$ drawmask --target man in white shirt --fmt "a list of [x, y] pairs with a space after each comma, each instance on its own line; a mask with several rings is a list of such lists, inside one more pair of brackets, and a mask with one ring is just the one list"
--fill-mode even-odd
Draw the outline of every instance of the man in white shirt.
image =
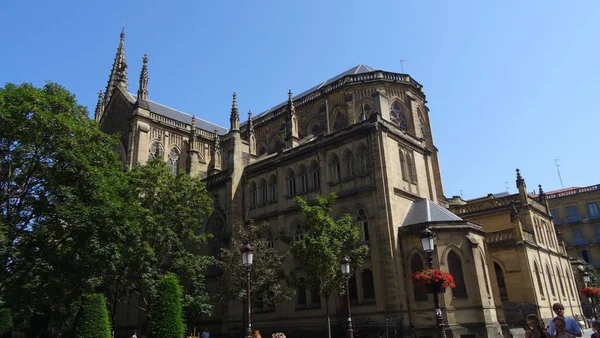
[[[563, 317], [566, 323], [565, 332], [572, 335], [576, 337], [582, 337], [582, 332], [576, 320], [572, 317], [564, 317], [564, 306], [560, 303], [555, 303], [553, 306], [553, 310], [558, 317]], [[548, 328], [548, 332], [551, 336], [555, 336], [556, 332], [554, 325], [554, 321], [551, 320]]]

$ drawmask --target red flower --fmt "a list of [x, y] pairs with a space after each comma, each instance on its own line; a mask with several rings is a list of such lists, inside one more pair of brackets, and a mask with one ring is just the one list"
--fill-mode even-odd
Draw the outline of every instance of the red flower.
[[591, 297], [600, 295], [600, 289], [595, 287], [585, 287], [580, 290], [580, 292], [581, 294], [588, 297]]
[[453, 289], [456, 287], [453, 276], [449, 273], [438, 269], [425, 269], [411, 274], [412, 279], [414, 284], [424, 286], [428, 284], [439, 284], [442, 289], [445, 289], [449, 287]]

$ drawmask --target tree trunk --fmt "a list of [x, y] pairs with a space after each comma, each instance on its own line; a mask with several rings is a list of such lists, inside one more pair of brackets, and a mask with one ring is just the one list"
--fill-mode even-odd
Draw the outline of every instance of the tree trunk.
[[329, 303], [328, 298], [330, 297], [327, 297], [325, 298], [326, 306], [327, 322], [328, 338], [331, 338], [331, 324], [329, 307]]

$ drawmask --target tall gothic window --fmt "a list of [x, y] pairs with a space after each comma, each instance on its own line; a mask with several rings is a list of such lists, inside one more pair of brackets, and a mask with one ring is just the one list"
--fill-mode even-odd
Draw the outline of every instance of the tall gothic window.
[[[413, 254], [413, 255], [410, 262], [410, 269], [412, 273], [414, 273], [423, 270], [424, 267], [422, 258], [417, 254]], [[428, 299], [427, 293], [422, 291], [421, 288], [413, 283], [413, 293], [415, 300], [423, 301]]]
[[499, 264], [495, 262], [494, 263], [494, 268], [496, 276], [497, 282], [498, 287], [500, 295], [500, 299], [504, 302], [509, 300], [503, 271]]
[[400, 149], [399, 152], [400, 161], [401, 171], [401, 175], [403, 180], [408, 181], [408, 168], [405, 155], [402, 149]]
[[416, 183], [417, 181], [417, 176], [415, 164], [411, 155], [412, 154], [407, 153], [406, 155], [407, 169], [407, 175], [412, 183]]
[[271, 175], [269, 179], [270, 200], [272, 202], [277, 201], [277, 182], [276, 177], [275, 175]]
[[424, 115], [422, 113], [420, 109], [418, 109], [418, 116], [420, 128], [421, 134], [424, 139], [427, 135], [427, 132]]
[[251, 208], [255, 208], [257, 205], [257, 188], [255, 183], [253, 181], [250, 185], [250, 191], [249, 189], [250, 195], [250, 206]]
[[310, 166], [312, 181], [312, 189], [316, 190], [319, 189], [320, 185], [320, 171], [317, 162], [313, 161]]
[[368, 119], [371, 114], [373, 110], [371, 104], [367, 102], [363, 102], [362, 112], [359, 118], [360, 121], [364, 121]]
[[548, 265], [546, 265], [546, 273], [548, 277], [548, 281], [550, 286], [551, 294], [552, 296], [556, 296], [555, 288], [554, 287], [554, 280], [553, 282], [551, 271]]
[[162, 144], [158, 141], [155, 141], [150, 144], [149, 148], [148, 157], [148, 161], [149, 161], [155, 158], [162, 158], [163, 152], [163, 148]]
[[221, 249], [227, 247], [228, 243], [228, 237], [225, 230], [225, 224], [224, 220], [220, 214], [215, 211], [210, 224], [209, 230], [213, 235], [210, 245], [211, 249], [210, 248], [212, 257], [220, 258], [221, 254]]
[[486, 261], [483, 255], [483, 254], [480, 253], [481, 262], [484, 280], [484, 281], [488, 295], [491, 295], [491, 293], [488, 278], [488, 271]]
[[259, 192], [260, 196], [259, 197], [259, 201], [260, 205], [264, 205], [267, 204], [268, 199], [267, 192], [267, 184], [265, 179], [264, 178], [260, 180], [259, 188]]
[[454, 277], [455, 282], [456, 286], [453, 290], [453, 296], [457, 298], [467, 298], [466, 286], [462, 266], [462, 262], [459, 256], [454, 251], [450, 251], [447, 260], [450, 274]]
[[270, 153], [275, 153], [277, 152], [284, 147], [284, 143], [281, 141], [279, 137], [278, 136], [272, 144], [271, 150]]
[[544, 294], [545, 296], [543, 284], [541, 278], [541, 272], [539, 268], [538, 267], [537, 263], [534, 262], [534, 266], [536, 278], [538, 285], [538, 287], [543, 298]]
[[368, 218], [366, 213], [364, 209], [360, 209], [356, 217], [356, 222], [361, 228], [363, 236], [363, 241], [368, 242], [370, 237], [369, 234], [368, 222]]
[[294, 241], [299, 241], [303, 239], [303, 233], [302, 228], [300, 224], [297, 224], [294, 229]]
[[299, 168], [299, 178], [300, 188], [299, 192], [302, 193], [304, 193], [308, 191], [308, 179], [306, 169], [302, 164]]
[[344, 153], [343, 159], [344, 165], [344, 177], [345, 179], [349, 179], [353, 177], [353, 173], [354, 161], [352, 152], [348, 150], [347, 149]]
[[391, 121], [395, 124], [401, 129], [405, 131], [408, 129], [408, 125], [407, 120], [405, 115], [402, 111], [400, 104], [397, 101], [392, 104], [390, 115]]
[[348, 120], [345, 113], [340, 109], [335, 112], [334, 115], [333, 127], [334, 131], [335, 131], [339, 130], [348, 126]]
[[340, 169], [339, 160], [336, 154], [332, 154], [329, 161], [330, 181], [332, 183], [338, 183], [340, 180]]
[[179, 161], [180, 155], [179, 151], [175, 148], [172, 148], [170, 152], [169, 152], [167, 165], [171, 170], [174, 174], [177, 174], [179, 169]]
[[267, 237], [266, 235], [267, 243], [267, 248], [273, 248], [274, 246], [274, 240], [273, 235], [270, 229], [267, 229]]
[[361, 274], [362, 279], [362, 283], [363, 299], [375, 299], [375, 289], [372, 270], [368, 269], [365, 269]]
[[565, 267], [565, 277], [568, 281], [570, 292], [573, 299], [576, 297], [574, 290], [573, 283], [573, 279], [571, 274], [569, 273], [568, 268]]
[[296, 195], [296, 185], [295, 174], [293, 170], [289, 170], [286, 178], [287, 182], [288, 196], [292, 197]]
[[563, 296], [567, 297], [567, 293], [565, 291], [564, 285], [562, 277], [562, 272], [558, 266], [555, 266], [555, 270], [556, 278], [558, 279], [561, 292]]
[[356, 273], [352, 274], [348, 280], [349, 293], [349, 297], [351, 302], [357, 302], [358, 300], [358, 288], [357, 286]]
[[367, 161], [368, 160], [367, 156], [367, 150], [365, 146], [361, 144], [358, 148], [357, 153], [358, 169], [358, 173], [359, 175], [363, 175], [367, 173], [368, 166]]

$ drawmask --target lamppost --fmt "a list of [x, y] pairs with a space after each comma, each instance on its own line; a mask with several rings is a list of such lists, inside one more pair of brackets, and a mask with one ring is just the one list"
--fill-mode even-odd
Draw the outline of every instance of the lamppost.
[[344, 256], [340, 262], [341, 271], [345, 278], [346, 294], [347, 301], [348, 319], [347, 318], [348, 324], [348, 338], [354, 338], [354, 333], [352, 325], [351, 314], [349, 287], [350, 264], [350, 259]]
[[[428, 260], [429, 269], [433, 269], [433, 254], [435, 250], [435, 235], [429, 228], [425, 228], [421, 233], [420, 239], [423, 251], [427, 254]], [[446, 338], [446, 336], [444, 328], [442, 312], [439, 304], [439, 300], [438, 296], [439, 288], [433, 286], [432, 290], [434, 305], [436, 313], [435, 317], [437, 326], [439, 331], [439, 338]]]
[[250, 274], [253, 261], [253, 247], [249, 244], [245, 244], [242, 248], [242, 259], [243, 265], [246, 271], [246, 295], [247, 313], [246, 338], [252, 338], [252, 330], [251, 307], [250, 280]]
[[[596, 307], [595, 296], [592, 297], [588, 297], [588, 301], [591, 303], [592, 307], [592, 313], [593, 317], [596, 321], [597, 317], [597, 311]], [[591, 280], [591, 278], [588, 272], [589, 271], [584, 271], [583, 274], [583, 279], [586, 287], [590, 286]]]

